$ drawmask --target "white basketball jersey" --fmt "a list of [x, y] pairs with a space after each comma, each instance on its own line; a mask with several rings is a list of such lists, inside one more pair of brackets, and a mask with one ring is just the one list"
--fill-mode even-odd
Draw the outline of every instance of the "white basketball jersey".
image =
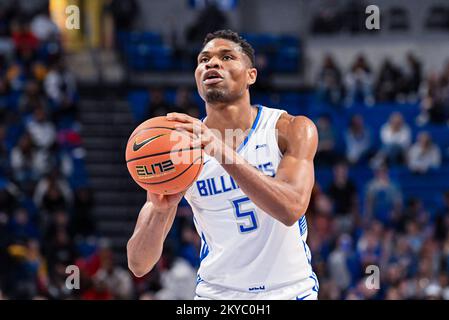
[[[250, 293], [265, 292], [281, 288], [315, 276], [312, 270], [310, 251], [306, 243], [307, 233], [307, 225], [305, 215], [293, 226], [286, 226], [256, 206], [242, 191], [234, 180], [213, 157], [206, 155], [203, 169], [197, 180], [188, 190], [185, 196], [193, 211], [195, 225], [202, 242], [200, 255], [201, 263], [198, 272], [198, 283], [202, 282], [225, 289]], [[242, 156], [252, 165], [266, 175], [274, 176], [282, 157], [275, 132], [276, 123], [281, 115], [285, 111], [266, 107], [258, 106], [258, 113], [250, 132], [237, 151]]]

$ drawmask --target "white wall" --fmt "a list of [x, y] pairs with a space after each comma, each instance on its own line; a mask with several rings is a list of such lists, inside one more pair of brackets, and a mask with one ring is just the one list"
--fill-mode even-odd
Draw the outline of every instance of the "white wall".
[[302, 1], [294, 0], [240, 0], [239, 6], [240, 16], [240, 30], [247, 32], [264, 32], [277, 33], [298, 34], [303, 27], [304, 18], [302, 19], [303, 12], [302, 11]]
[[405, 56], [410, 50], [424, 62], [424, 72], [435, 71], [440, 71], [447, 62], [449, 58], [449, 35], [427, 35], [429, 36], [413, 37], [402, 36], [394, 37], [382, 37], [368, 36], [355, 38], [329, 38], [309, 39], [307, 43], [306, 59], [306, 81], [312, 81], [319, 71], [323, 58], [327, 53], [331, 52], [340, 66], [345, 70], [349, 68], [354, 59], [359, 53], [363, 53], [367, 58], [369, 62], [374, 69], [378, 69], [385, 57], [389, 57], [394, 62], [402, 65], [405, 61]]
[[[137, 27], [141, 30], [150, 30], [162, 33], [167, 39], [172, 31], [175, 31], [181, 41], [183, 39], [187, 29], [195, 20], [199, 12], [188, 6], [188, 0], [138, 0], [139, 6], [141, 9], [141, 16], [137, 22]], [[228, 14], [230, 26], [238, 29], [239, 12], [238, 11], [232, 14]]]
[[[311, 37], [308, 33], [311, 20], [318, 7], [328, 6], [339, 7], [347, 0], [240, 0], [237, 9], [227, 13], [231, 28], [241, 32], [263, 32], [296, 34], [301, 36], [306, 45], [306, 55], [307, 59], [305, 63], [308, 81], [314, 76], [321, 64], [322, 58], [327, 52], [332, 51], [343, 68], [347, 68], [359, 52], [364, 52], [374, 67], [378, 66], [386, 55], [390, 56], [398, 63], [402, 63], [407, 52], [411, 50], [424, 59], [426, 70], [433, 69], [440, 69], [445, 61], [449, 56], [449, 35], [430, 35], [422, 27], [430, 5], [441, 4], [449, 6], [449, 0], [366, 0], [365, 4], [375, 4], [379, 6], [381, 14], [381, 30], [372, 35], [359, 36], [343, 35], [328, 37]], [[195, 19], [198, 12], [188, 6], [187, 0], [139, 0], [142, 16], [137, 22], [141, 29], [160, 31], [168, 38], [171, 30], [175, 30], [182, 40], [186, 29]], [[388, 31], [388, 10], [393, 6], [401, 6], [408, 9], [410, 20], [414, 22], [412, 30], [406, 33], [392, 34]]]

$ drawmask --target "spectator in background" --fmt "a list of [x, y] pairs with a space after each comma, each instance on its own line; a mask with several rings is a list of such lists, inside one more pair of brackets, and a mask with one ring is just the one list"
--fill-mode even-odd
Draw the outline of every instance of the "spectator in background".
[[148, 108], [148, 114], [147, 118], [150, 118], [158, 116], [165, 116], [166, 114], [175, 110], [173, 106], [168, 103], [165, 99], [163, 90], [159, 88], [154, 88], [150, 90], [150, 100]]
[[166, 242], [163, 250], [162, 259], [159, 263], [163, 265], [161, 273], [161, 281], [162, 289], [156, 293], [156, 298], [162, 300], [170, 299], [171, 300], [188, 300], [194, 295], [195, 291], [197, 276], [195, 270], [187, 261], [180, 257], [176, 256], [174, 249], [170, 244]]
[[337, 154], [335, 146], [336, 144], [336, 135], [329, 115], [323, 115], [318, 118], [317, 123], [317, 128], [320, 139], [319, 139], [316, 157], [316, 163], [319, 165], [331, 165], [335, 162], [337, 158]]
[[416, 272], [416, 268], [417, 260], [416, 256], [414, 256], [412, 249], [409, 243], [407, 238], [403, 232], [405, 229], [400, 232], [400, 234], [396, 236], [396, 240], [393, 245], [393, 249], [390, 254], [388, 258], [389, 259], [388, 263], [396, 263], [405, 269], [405, 276], [410, 276]]
[[400, 293], [398, 287], [400, 283], [400, 282], [405, 276], [405, 272], [404, 267], [399, 264], [394, 262], [386, 266], [385, 276], [385, 280], [384, 280], [386, 288], [387, 294], [386, 294], [388, 298], [389, 293], [387, 292], [392, 289], [397, 290], [400, 296]]
[[379, 76], [376, 82], [375, 87], [376, 101], [381, 102], [391, 101], [396, 101], [399, 90], [400, 82], [402, 78], [401, 70], [394, 65], [390, 59], [385, 59], [381, 68]]
[[317, 87], [318, 94], [321, 98], [323, 100], [335, 106], [339, 106], [342, 100], [343, 92], [342, 75], [340, 70], [337, 66], [333, 57], [329, 54], [324, 57], [323, 65], [318, 77], [318, 89]]
[[360, 274], [360, 268], [358, 256], [354, 250], [351, 236], [344, 233], [338, 238], [337, 245], [334, 250], [330, 254], [328, 260], [328, 268], [332, 281], [337, 285], [340, 290], [340, 292], [346, 290], [349, 286], [353, 284]]
[[189, 225], [184, 225], [181, 230], [181, 246], [180, 250], [181, 252], [180, 256], [190, 263], [192, 267], [197, 268], [199, 267], [199, 263], [200, 261], [198, 257], [198, 253], [200, 250], [201, 245], [200, 240], [193, 226]]
[[84, 236], [93, 235], [95, 231], [95, 223], [92, 214], [93, 203], [94, 205], [92, 191], [87, 188], [80, 188], [75, 191], [74, 205], [73, 228], [76, 234]]
[[11, 109], [10, 100], [10, 90], [8, 82], [3, 78], [0, 78], [0, 122], [4, 122], [7, 118], [10, 112], [11, 112], [10, 107]]
[[337, 230], [342, 233], [343, 232], [351, 233], [352, 229], [358, 223], [357, 198], [357, 190], [355, 185], [348, 177], [348, 167], [346, 163], [340, 162], [335, 165], [333, 170], [334, 178], [329, 188], [327, 193], [329, 196], [333, 203], [333, 210], [336, 215]]
[[364, 1], [356, 0], [350, 0], [344, 2], [340, 19], [341, 19], [342, 27], [343, 29], [348, 31], [353, 34], [355, 33], [366, 32], [365, 24], [366, 14], [365, 16], [366, 5]]
[[80, 285], [81, 289], [78, 294], [80, 299], [91, 300], [103, 300], [112, 299], [113, 297], [111, 293], [108, 289], [107, 285], [103, 279], [99, 279], [95, 282], [94, 276], [99, 269], [100, 271], [102, 258], [101, 257], [105, 249], [101, 243], [99, 247], [95, 247], [95, 251], [88, 256], [83, 256], [75, 262], [80, 270]]
[[76, 82], [74, 77], [72, 73], [66, 68], [62, 59], [53, 63], [50, 68], [44, 80], [44, 86], [45, 92], [50, 99], [53, 104], [55, 109], [61, 106], [66, 99], [72, 102], [75, 100], [76, 92]]
[[57, 232], [62, 231], [68, 235], [72, 235], [73, 233], [70, 216], [67, 211], [62, 208], [60, 209], [56, 209], [52, 212], [49, 220], [46, 225], [43, 225], [45, 230], [45, 242], [49, 243], [54, 240]]
[[91, 280], [91, 285], [86, 291], [85, 290], [81, 296], [82, 301], [83, 300], [112, 300], [114, 297], [108, 286], [108, 283], [106, 279], [102, 278], [95, 278]]
[[430, 214], [425, 208], [420, 198], [412, 197], [407, 200], [406, 206], [401, 215], [398, 215], [391, 225], [397, 230], [403, 232], [406, 228], [407, 223], [410, 221], [414, 221], [418, 223], [422, 226], [423, 230], [428, 227], [430, 220]]
[[46, 93], [49, 98], [52, 114], [57, 125], [61, 127], [66, 127], [72, 125], [77, 119], [77, 89], [74, 75], [67, 69], [62, 59], [57, 60], [51, 65], [50, 69], [43, 82], [44, 88]]
[[219, 30], [223, 30], [229, 27], [228, 18], [224, 12], [220, 10], [216, 4], [211, 1], [208, 1], [205, 6], [198, 14], [195, 20], [186, 28], [185, 35], [186, 43], [189, 43], [185, 48], [185, 55], [189, 57], [190, 61], [196, 65], [198, 53], [203, 43], [203, 41], [207, 34]]
[[39, 107], [34, 110], [33, 115], [31, 119], [27, 124], [27, 130], [32, 138], [34, 144], [39, 148], [48, 150], [53, 146], [56, 140], [56, 129], [53, 123], [48, 119], [46, 111], [43, 107]]
[[401, 84], [401, 94], [406, 95], [411, 102], [415, 102], [417, 99], [417, 95], [421, 84], [422, 78], [422, 68], [421, 63], [415, 55], [411, 52], [409, 52], [406, 57], [406, 64], [404, 68], [403, 67], [403, 72]]
[[408, 167], [412, 172], [417, 173], [423, 174], [427, 172], [431, 169], [436, 169], [440, 167], [441, 163], [441, 152], [438, 146], [432, 142], [431, 135], [427, 132], [421, 132], [418, 134], [417, 141], [411, 147], [408, 152]]
[[51, 20], [48, 6], [44, 6], [39, 12], [32, 20], [30, 26], [32, 32], [40, 42], [49, 42], [58, 39], [60, 33], [58, 28], [56, 24]]
[[[422, 89], [421, 112], [417, 119], [416, 118], [418, 125], [423, 125], [429, 122], [434, 123], [442, 123], [446, 122], [449, 118], [449, 95], [448, 90], [443, 87], [442, 83], [438, 74], [433, 71], [428, 77]], [[448, 68], [449, 70], [449, 63]]]
[[17, 208], [21, 194], [21, 190], [12, 182], [5, 179], [0, 179], [0, 215], [3, 213], [10, 216], [13, 211]]
[[13, 25], [12, 32], [12, 37], [16, 51], [17, 55], [21, 60], [21, 62], [29, 62], [35, 59], [38, 47], [39, 47], [39, 41], [37, 37], [33, 33], [30, 29], [29, 22], [25, 21], [18, 21]]
[[29, 213], [25, 208], [18, 208], [14, 213], [12, 218], [9, 223], [9, 229], [14, 238], [18, 239], [25, 240], [32, 238], [38, 238], [40, 234], [38, 228], [30, 218]]
[[391, 182], [388, 174], [388, 170], [386, 166], [380, 166], [375, 172], [375, 177], [367, 183], [365, 198], [365, 208], [364, 219], [366, 224], [369, 224], [372, 219], [375, 219], [387, 226], [402, 208], [402, 193], [398, 186]]
[[258, 71], [257, 80], [252, 86], [252, 90], [259, 92], [268, 92], [273, 90], [272, 81], [273, 83], [273, 72], [271, 67], [270, 69], [268, 53], [263, 52], [259, 52], [255, 58], [255, 67]]
[[73, 201], [73, 195], [70, 186], [66, 180], [61, 177], [57, 169], [53, 169], [48, 176], [45, 177], [40, 180], [36, 187], [33, 199], [35, 204], [37, 208], [45, 209], [50, 212], [56, 210], [69, 208]]
[[449, 233], [443, 243], [443, 258], [445, 263], [446, 269], [446, 273], [449, 273]]
[[113, 296], [110, 298], [120, 300], [127, 299], [131, 299], [133, 292], [133, 285], [131, 276], [129, 271], [124, 269], [121, 267], [116, 265], [114, 261], [114, 255], [112, 250], [109, 248], [104, 251], [101, 260], [101, 266], [94, 276], [93, 281], [97, 283], [104, 283], [108, 291]]
[[380, 162], [387, 161], [388, 164], [401, 164], [404, 162], [405, 154], [411, 142], [411, 132], [409, 126], [404, 121], [402, 116], [399, 112], [395, 112], [390, 115], [388, 122], [381, 127], [380, 136], [382, 145], [381, 149], [377, 155], [375, 160]]
[[5, 73], [5, 78], [7, 82], [10, 92], [19, 93], [22, 91], [26, 83], [26, 79], [30, 77], [30, 74], [27, 74], [27, 70], [25, 68], [21, 63], [16, 61], [16, 62], [12, 63], [8, 65]]
[[195, 47], [200, 46], [206, 35], [215, 31], [218, 30], [226, 29], [228, 24], [226, 15], [221, 11], [215, 3], [211, 2], [207, 2], [205, 7], [199, 14], [194, 23], [187, 28], [186, 38], [188, 43], [189, 43]]
[[32, 273], [35, 280], [38, 292], [42, 292], [46, 290], [48, 286], [48, 269], [47, 262], [43, 255], [42, 255], [39, 241], [35, 239], [30, 239], [27, 243], [27, 248], [26, 263], [29, 271]]
[[[446, 191], [443, 197], [443, 206], [437, 211], [435, 221], [435, 226], [434, 235], [435, 239], [439, 241], [443, 241], [448, 237], [449, 233], [449, 191]], [[449, 270], [449, 266], [448, 264], [448, 268]]]
[[13, 16], [13, 9], [12, 2], [0, 5], [0, 39], [4, 37], [9, 37], [10, 35], [11, 30], [10, 29], [11, 23]]
[[357, 243], [357, 253], [359, 257], [361, 265], [362, 270], [366, 270], [366, 267], [370, 265], [375, 265], [379, 266], [381, 264], [382, 254], [382, 241], [384, 233], [384, 229], [380, 223], [376, 221], [372, 221], [363, 232]]
[[375, 102], [373, 94], [373, 78], [372, 71], [363, 55], [359, 55], [351, 67], [350, 71], [346, 75], [344, 81], [345, 82], [346, 94], [345, 103], [347, 107], [353, 106], [351, 105], [360, 98], [367, 106], [372, 106]]
[[10, 242], [10, 244], [7, 249], [9, 257], [8, 262], [10, 266], [5, 288], [9, 298], [14, 299], [21, 299], [26, 300], [31, 299], [37, 295], [41, 290], [45, 290], [47, 275], [47, 271], [45, 261], [40, 254], [39, 247], [35, 239], [23, 239], [13, 238]]
[[4, 291], [8, 282], [11, 282], [9, 275], [11, 271], [11, 262], [10, 256], [7, 249], [13, 237], [8, 227], [9, 221], [10, 212], [8, 211], [5, 212], [5, 207], [2, 205], [0, 208], [0, 291]]
[[312, 20], [311, 27], [311, 32], [317, 34], [331, 34], [337, 32], [341, 29], [342, 25], [342, 21], [338, 11], [333, 4], [319, 6], [318, 11], [315, 15]]
[[25, 89], [23, 93], [20, 97], [18, 107], [19, 105], [19, 111], [21, 114], [26, 116], [33, 113], [37, 108], [43, 108], [46, 104], [46, 99], [42, 96], [39, 84], [36, 80], [29, 80], [26, 84]]
[[195, 118], [199, 118], [199, 109], [198, 105], [194, 102], [191, 96], [191, 92], [186, 88], [185, 87], [181, 87], [176, 91], [176, 95], [174, 109], [177, 112], [185, 113]]
[[62, 174], [67, 178], [74, 177], [75, 174], [77, 179], [83, 179], [84, 173], [76, 166], [76, 162], [80, 163], [85, 156], [86, 152], [82, 145], [81, 137], [80, 133], [76, 130], [72, 128], [66, 128], [58, 130], [57, 144], [58, 146], [57, 163], [59, 166]]
[[7, 141], [7, 128], [4, 124], [0, 124], [0, 177], [9, 175], [10, 171], [9, 164], [9, 147]]
[[13, 148], [11, 152], [11, 164], [14, 179], [21, 184], [26, 184], [29, 182], [35, 182], [47, 171], [48, 155], [45, 151], [36, 149], [28, 132], [20, 138], [18, 145]]
[[138, 1], [134, 0], [125, 1], [117, 0], [109, 0], [105, 7], [106, 11], [110, 13], [112, 16], [115, 32], [128, 31], [132, 30], [134, 22], [138, 17], [139, 13], [139, 8]]
[[356, 164], [365, 161], [370, 156], [371, 146], [372, 142], [371, 133], [369, 129], [365, 127], [363, 117], [359, 114], [357, 114], [352, 117], [348, 128], [345, 133], [346, 155], [347, 160], [352, 164]]

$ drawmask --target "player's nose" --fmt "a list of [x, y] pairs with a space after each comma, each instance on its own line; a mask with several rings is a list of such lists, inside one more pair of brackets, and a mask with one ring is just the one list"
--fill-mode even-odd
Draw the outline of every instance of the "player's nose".
[[219, 68], [220, 66], [220, 59], [219, 59], [216, 57], [211, 57], [207, 63], [206, 64], [206, 69]]

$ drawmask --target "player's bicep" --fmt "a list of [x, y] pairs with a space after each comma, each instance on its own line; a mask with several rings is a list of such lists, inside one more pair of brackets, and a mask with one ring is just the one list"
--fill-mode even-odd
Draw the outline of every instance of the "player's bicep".
[[300, 159], [287, 155], [282, 160], [278, 168], [276, 175], [276, 179], [285, 182], [293, 187], [291, 188], [305, 190], [303, 189], [312, 190], [314, 183], [314, 169], [313, 160], [307, 159]]
[[283, 158], [280, 163], [276, 176], [277, 178], [290, 184], [294, 187], [300, 187], [308, 189], [312, 189], [314, 182], [314, 165], [313, 163], [317, 148], [318, 142], [318, 135], [316, 127], [311, 120], [305, 117], [300, 116], [292, 119], [285, 133], [287, 138], [287, 147], [284, 153]]

